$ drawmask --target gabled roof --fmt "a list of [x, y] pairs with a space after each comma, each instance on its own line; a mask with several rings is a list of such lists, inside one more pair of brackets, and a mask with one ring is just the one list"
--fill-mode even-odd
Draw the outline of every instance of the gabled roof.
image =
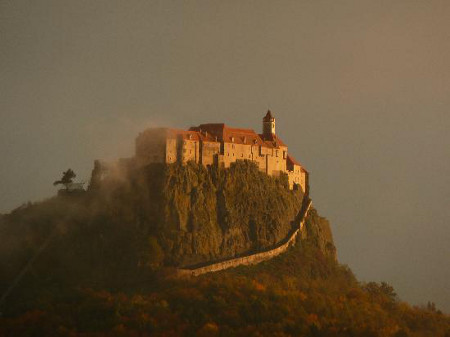
[[190, 130], [199, 132], [202, 134], [207, 134], [216, 137], [218, 141], [222, 141], [228, 143], [245, 144], [264, 145], [264, 143], [260, 136], [252, 129], [234, 128], [230, 127], [223, 123], [212, 123], [208, 124], [202, 124], [197, 127], [191, 127]]
[[222, 123], [211, 123], [209, 124], [202, 124], [199, 126], [194, 127], [190, 127], [189, 131], [194, 131], [202, 134], [206, 136], [210, 135], [215, 139], [216, 136], [218, 141], [221, 141], [222, 139], [223, 130], [226, 124]]
[[277, 135], [273, 134], [265, 136], [262, 134], [257, 134], [253, 129], [235, 128], [230, 127], [223, 123], [211, 123], [207, 124], [202, 124], [196, 127], [192, 127], [188, 130], [198, 132], [204, 135], [213, 136], [213, 138], [217, 137], [217, 141], [221, 141], [229, 143], [261, 145], [270, 148], [279, 148], [280, 146], [287, 147], [287, 146]]
[[230, 127], [223, 123], [210, 123], [208, 124], [202, 124], [196, 127], [192, 127], [188, 130], [184, 130], [171, 128], [153, 128], [146, 130], [139, 135], [139, 137], [145, 135], [147, 132], [158, 133], [168, 138], [173, 139], [181, 137], [181, 139], [186, 140], [213, 142], [219, 141], [229, 143], [255, 145], [271, 148], [279, 148], [280, 146], [287, 147], [278, 136], [273, 134], [265, 136], [262, 134], [257, 134], [253, 129], [235, 128]]
[[297, 161], [294, 157], [289, 154], [288, 154], [286, 159], [287, 163], [288, 166], [292, 166], [297, 165], [295, 166], [300, 166], [301, 170], [305, 171], [303, 172], [307, 172], [307, 171], [303, 166], [302, 164]]
[[276, 148], [281, 146], [286, 147], [288, 146], [275, 134], [266, 135], [262, 134], [259, 134], [259, 136], [265, 144], [269, 147], [271, 147]]
[[203, 133], [191, 130], [186, 131], [184, 130], [176, 130], [176, 135], [184, 140], [208, 141], [212, 142], [218, 140], [212, 135], [207, 133]]
[[240, 144], [245, 144], [262, 145], [263, 143], [261, 139], [257, 133], [251, 129], [243, 129], [226, 127], [224, 128], [223, 139], [224, 142], [230, 142]]

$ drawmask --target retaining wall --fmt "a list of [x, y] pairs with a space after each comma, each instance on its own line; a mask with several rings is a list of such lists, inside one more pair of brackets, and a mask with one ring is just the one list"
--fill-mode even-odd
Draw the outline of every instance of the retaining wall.
[[297, 220], [296, 221], [300, 223], [296, 230], [280, 244], [276, 247], [267, 251], [257, 253], [210, 264], [206, 266], [195, 268], [181, 268], [176, 271], [179, 276], [199, 276], [199, 275], [211, 272], [215, 272], [242, 265], [250, 265], [259, 263], [270, 259], [281, 254], [287, 250], [291, 244], [294, 245], [297, 236], [303, 229], [304, 223], [312, 204], [311, 200], [308, 198], [301, 211]]

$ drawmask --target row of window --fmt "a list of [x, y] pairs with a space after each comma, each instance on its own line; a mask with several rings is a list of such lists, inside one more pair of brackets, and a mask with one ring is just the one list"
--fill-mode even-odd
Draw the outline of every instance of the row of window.
[[[243, 152], [242, 154], [241, 152], [241, 158], [245, 157], [244, 156]], [[250, 155], [249, 153], [248, 158], [251, 159], [251, 154]], [[228, 158], [230, 155], [229, 151], [227, 154]], [[235, 155], [235, 153], [232, 153], [233, 158]]]
[[[283, 151], [283, 158], [287, 157], [286, 156], [286, 151]], [[187, 151], [187, 149], [183, 149], [183, 153], [186, 153]], [[278, 157], [278, 150], [276, 150], [276, 157]], [[244, 156], [243, 152], [242, 154], [241, 152], [241, 158], [245, 157]], [[213, 151], [212, 150], [213, 154], [215, 154], [219, 152]], [[192, 154], [192, 150], [189, 150], [189, 154]], [[250, 155], [249, 153], [248, 158], [251, 159], [251, 154]], [[227, 156], [230, 156], [230, 154], [228, 151]], [[235, 153], [232, 153], [233, 158], [235, 155]], [[171, 151], [168, 152], [171, 153]], [[170, 161], [170, 156], [169, 159]], [[278, 161], [277, 162], [278, 164]], [[298, 171], [297, 172], [298, 174]]]
[[[264, 153], [262, 153], [263, 151], [263, 147], [261, 146], [259, 146], [259, 151], [261, 156]], [[287, 151], [283, 151], [283, 159], [286, 159], [287, 157]], [[279, 150], [275, 150], [275, 155], [277, 158], [279, 154]], [[232, 144], [232, 149], [235, 149], [235, 144]], [[188, 143], [185, 141], [183, 141], [183, 144], [185, 145]], [[183, 152], [187, 151], [184, 148]]]

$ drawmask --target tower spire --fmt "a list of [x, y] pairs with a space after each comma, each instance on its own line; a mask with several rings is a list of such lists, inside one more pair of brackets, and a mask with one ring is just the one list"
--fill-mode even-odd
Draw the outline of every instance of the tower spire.
[[275, 119], [272, 114], [272, 113], [269, 108], [263, 120], [263, 134], [265, 137], [269, 137], [273, 135], [275, 135]]

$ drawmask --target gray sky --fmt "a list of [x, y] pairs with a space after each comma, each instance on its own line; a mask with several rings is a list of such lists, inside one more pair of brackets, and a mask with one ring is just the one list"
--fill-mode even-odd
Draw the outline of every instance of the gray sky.
[[88, 180], [94, 158], [112, 159], [132, 155], [135, 135], [146, 127], [160, 125], [183, 127], [210, 122], [224, 122], [233, 126], [261, 129], [261, 119], [269, 106], [277, 119], [277, 132], [289, 146], [289, 151], [311, 171], [312, 196], [317, 209], [331, 221], [340, 261], [349, 265], [361, 280], [387, 281], [395, 287], [403, 299], [419, 304], [432, 301], [450, 313], [450, 262], [450, 1], [442, 1], [261, 1], [0, 1], [0, 212], [6, 212], [26, 201], [36, 201], [56, 193], [52, 183], [68, 167], [74, 169], [80, 179]]

